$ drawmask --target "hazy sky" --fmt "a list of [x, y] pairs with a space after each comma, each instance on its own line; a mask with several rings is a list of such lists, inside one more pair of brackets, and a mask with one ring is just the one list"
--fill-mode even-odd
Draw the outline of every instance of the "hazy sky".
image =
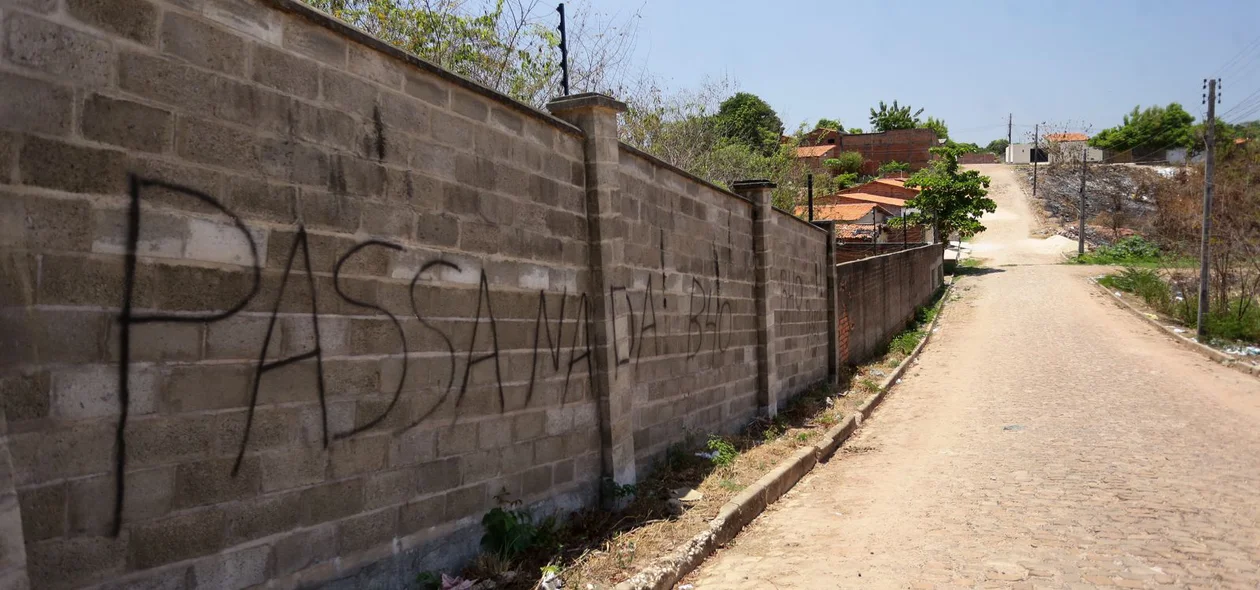
[[[641, 14], [635, 59], [671, 87], [694, 87], [706, 76], [731, 76], [743, 90], [759, 95], [776, 108], [790, 132], [801, 121], [815, 122], [820, 117], [839, 118], [846, 127], [868, 127], [869, 108], [881, 100], [908, 103], [946, 121], [953, 139], [983, 144], [1006, 135], [1007, 113], [1014, 114], [1016, 142], [1038, 122], [1092, 124], [1093, 131], [1118, 124], [1132, 106], [1178, 102], [1200, 119], [1202, 79], [1215, 76], [1223, 77], [1222, 114], [1260, 87], [1260, 0], [1179, 2], [1122, 0], [1014, 2], [913, 1], [593, 0], [599, 10]], [[1227, 62], [1246, 49], [1242, 59], [1222, 71]]]

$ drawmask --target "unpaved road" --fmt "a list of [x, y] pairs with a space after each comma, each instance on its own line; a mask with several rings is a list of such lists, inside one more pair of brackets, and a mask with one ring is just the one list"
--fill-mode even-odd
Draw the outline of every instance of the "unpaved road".
[[1051, 588], [1259, 588], [1260, 579], [1260, 381], [1183, 350], [1084, 282], [1091, 269], [1055, 265], [1056, 251], [1075, 244], [1027, 238], [1031, 217], [1024, 197], [1004, 167], [978, 166], [995, 181], [992, 194], [1000, 207], [974, 245], [974, 256], [987, 259], [994, 272], [963, 278], [931, 344], [875, 415], [833, 460], [821, 466], [687, 580], [701, 589], [928, 588], [1046, 587]]

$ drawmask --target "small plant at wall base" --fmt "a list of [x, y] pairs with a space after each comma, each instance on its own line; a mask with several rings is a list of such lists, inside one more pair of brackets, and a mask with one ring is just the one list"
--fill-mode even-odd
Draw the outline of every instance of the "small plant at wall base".
[[707, 446], [712, 454], [712, 462], [719, 467], [730, 467], [738, 457], [739, 453], [733, 444], [721, 437], [714, 436], [709, 439]]

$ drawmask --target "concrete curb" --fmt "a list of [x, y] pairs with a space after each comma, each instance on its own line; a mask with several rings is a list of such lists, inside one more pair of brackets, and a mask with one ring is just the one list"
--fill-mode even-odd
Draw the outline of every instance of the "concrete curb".
[[1177, 333], [1157, 319], [1150, 317], [1121, 297], [1117, 297], [1111, 290], [1092, 277], [1088, 277], [1088, 281], [1121, 307], [1174, 340], [1179, 346], [1196, 353], [1222, 365], [1251, 376], [1260, 377], [1260, 365], [1242, 361], [1237, 358], [1200, 343], [1193, 339]]
[[[925, 330], [925, 336], [915, 348], [880, 385], [878, 391], [859, 406], [856, 412], [828, 430], [817, 443], [799, 449], [725, 504], [707, 528], [670, 553], [642, 569], [629, 579], [616, 585], [614, 590], [667, 590], [696, 568], [719, 547], [731, 541], [740, 531], [797, 483], [820, 462], [826, 461], [874, 411], [927, 344], [941, 316], [939, 311]], [[941, 299], [940, 311], [944, 308], [955, 280], [945, 284]]]

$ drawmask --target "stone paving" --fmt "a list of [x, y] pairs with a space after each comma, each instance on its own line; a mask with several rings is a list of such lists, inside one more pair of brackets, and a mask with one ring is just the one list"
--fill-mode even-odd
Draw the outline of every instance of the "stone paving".
[[833, 460], [821, 466], [686, 581], [700, 588], [1260, 588], [1260, 381], [1191, 354], [1119, 308], [1085, 281], [1100, 270], [1057, 265], [1036, 240], [1027, 239], [1027, 207], [1004, 168], [989, 167], [1000, 208], [975, 246], [975, 255], [989, 259], [990, 273], [963, 278], [930, 346], [874, 416]]

